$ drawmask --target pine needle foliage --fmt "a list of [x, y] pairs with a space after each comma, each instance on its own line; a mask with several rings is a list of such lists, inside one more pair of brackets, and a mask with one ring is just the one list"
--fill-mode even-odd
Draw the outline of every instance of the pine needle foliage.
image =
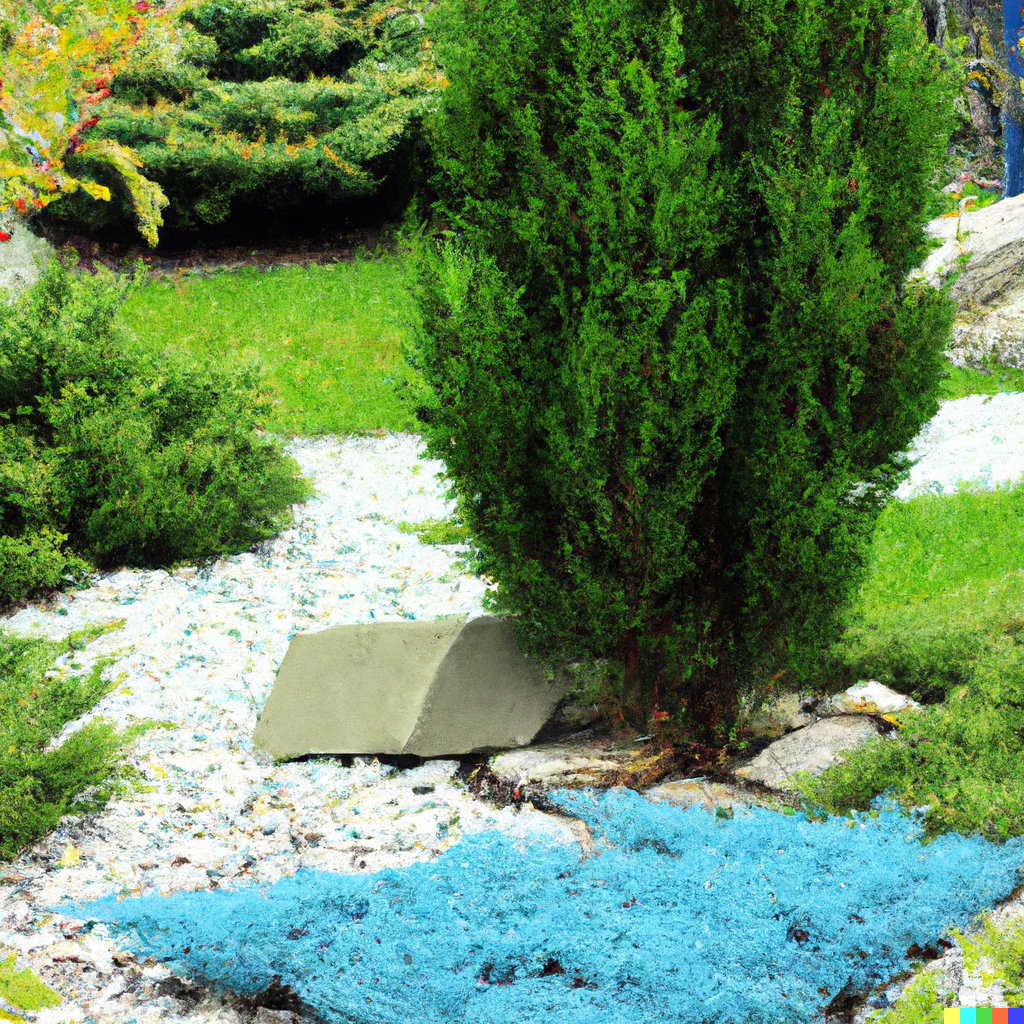
[[912, 10], [878, 0], [697, 2], [675, 7], [651, 0], [450, 0], [433, 25], [449, 84], [429, 128], [438, 170], [436, 234], [419, 245], [422, 334], [412, 355], [436, 393], [439, 408], [426, 432], [431, 455], [445, 459], [464, 523], [478, 546], [477, 568], [498, 581], [493, 610], [514, 615], [524, 649], [556, 660], [614, 656], [623, 666], [623, 713], [663, 726], [663, 736], [725, 738], [743, 687], [776, 673], [810, 677], [861, 572], [863, 548], [884, 499], [899, 479], [897, 456], [935, 410], [952, 307], [934, 290], [904, 291], [903, 276], [923, 255], [928, 184], [951, 128], [951, 87]]

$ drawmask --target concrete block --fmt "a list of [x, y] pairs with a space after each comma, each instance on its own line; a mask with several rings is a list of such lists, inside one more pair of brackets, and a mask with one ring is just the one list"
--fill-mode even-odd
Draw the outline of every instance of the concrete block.
[[298, 635], [292, 640], [252, 739], [255, 747], [281, 759], [316, 753], [439, 756], [529, 744], [567, 689], [568, 679], [561, 675], [549, 684], [539, 664], [525, 658], [518, 648], [509, 621], [487, 615], [470, 620], [461, 616], [449, 619], [338, 626], [318, 633]]

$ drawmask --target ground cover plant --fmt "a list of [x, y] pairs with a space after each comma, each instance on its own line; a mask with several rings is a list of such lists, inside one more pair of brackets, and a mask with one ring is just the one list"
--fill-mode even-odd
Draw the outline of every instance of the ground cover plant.
[[415, 431], [421, 427], [415, 415], [431, 397], [417, 375], [404, 361], [400, 352], [414, 324], [415, 310], [400, 257], [367, 253], [352, 261], [330, 265], [257, 270], [153, 280], [132, 294], [118, 316], [117, 328], [143, 350], [230, 365], [239, 358], [260, 361], [267, 386], [273, 393], [267, 409], [269, 429], [303, 435], [363, 433], [380, 430]]
[[249, 995], [264, 990], [276, 975], [328, 1021], [502, 1021], [519, 1018], [535, 1022], [678, 1021], [688, 1024], [754, 1020], [768, 1024], [810, 1024], [841, 991], [869, 989], [908, 965], [908, 952], [1011, 890], [1018, 883], [1019, 841], [1000, 846], [949, 835], [923, 849], [915, 840], [918, 823], [883, 807], [859, 818], [816, 822], [759, 809], [720, 819], [697, 806], [684, 810], [623, 790], [604, 793], [554, 792], [551, 798], [569, 814], [587, 821], [599, 840], [601, 855], [582, 858], [575, 844], [524, 843], [497, 830], [471, 834], [433, 860], [369, 875], [308, 871], [264, 887], [242, 884], [236, 890], [111, 899], [53, 908], [66, 915], [111, 924], [140, 959], [153, 955], [175, 970]]
[[74, 667], [49, 674], [58, 655], [83, 648], [90, 638], [124, 624], [116, 622], [71, 635], [63, 643], [0, 632], [0, 860], [9, 859], [55, 826], [63, 815], [100, 807], [107, 798], [120, 750], [138, 732], [119, 733], [110, 723], [94, 719], [53, 750], [46, 750], [49, 741], [60, 733], [65, 724], [88, 712], [114, 685], [101, 675], [110, 662], [101, 660], [88, 671], [75, 674]]
[[[793, 680], [812, 678], [856, 580], [864, 546], [895, 474], [880, 477], [935, 410], [952, 307], [934, 290], [902, 288], [905, 273], [924, 253], [929, 184], [951, 128], [951, 88], [913, 13], [872, 4], [756, 3], [732, 10], [729, 27], [703, 2], [672, 9], [636, 0], [547, 4], [452, 1], [437, 16], [440, 58], [450, 82], [428, 127], [438, 171], [437, 237], [423, 244], [419, 299], [424, 321], [416, 355], [439, 405], [425, 431], [430, 454], [446, 460], [466, 526], [478, 546], [478, 569], [498, 581], [493, 608], [517, 615], [520, 639], [530, 650], [559, 660], [611, 656], [625, 666], [628, 714], [669, 739], [726, 740], [744, 682], [788, 669]], [[855, 480], [876, 480], [881, 487], [854, 499], [848, 489]]]
[[36, 285], [0, 308], [0, 582], [0, 601], [10, 603], [52, 586], [58, 578], [73, 582], [86, 566], [161, 566], [241, 550], [273, 534], [291, 520], [291, 505], [308, 495], [308, 486], [262, 425], [268, 404], [254, 366], [215, 367], [201, 361], [161, 357], [131, 347], [113, 331], [114, 318], [130, 286], [127, 280], [105, 272], [91, 278], [54, 259]]

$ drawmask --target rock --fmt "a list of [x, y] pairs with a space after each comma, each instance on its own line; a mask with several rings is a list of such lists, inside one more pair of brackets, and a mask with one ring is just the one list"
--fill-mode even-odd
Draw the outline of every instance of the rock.
[[[911, 274], [911, 278], [923, 278], [938, 286], [960, 271], [959, 276], [951, 288], [951, 294], [964, 308], [984, 306], [999, 297], [1007, 287], [1019, 281], [1021, 265], [1024, 261], [1024, 195], [999, 201], [981, 210], [967, 209], [960, 213], [936, 218], [926, 227], [931, 237], [942, 240], [942, 245], [931, 252], [920, 268]], [[971, 258], [964, 264], [960, 259], [968, 253]]]
[[685, 779], [658, 784], [644, 793], [645, 797], [656, 802], [666, 802], [678, 807], [688, 807], [701, 804], [708, 812], [722, 810], [731, 811], [737, 808], [745, 808], [755, 805], [764, 805], [765, 801], [759, 800], [756, 796], [737, 786], [724, 783], [710, 782], [698, 779]]
[[642, 749], [639, 744], [627, 749], [616, 749], [613, 739], [588, 736], [500, 753], [493, 758], [490, 767], [500, 781], [511, 786], [532, 791], [549, 789], [564, 786], [589, 785], [600, 786], [605, 778], [626, 771]]
[[816, 714], [821, 717], [826, 717], [847, 714], [875, 714], [884, 715], [920, 708], [919, 704], [910, 698], [894, 691], [874, 679], [856, 684], [841, 693], [829, 697], [816, 706]]
[[253, 737], [254, 747], [281, 759], [314, 753], [440, 756], [493, 748], [516, 747], [529, 743], [567, 690], [567, 679], [546, 680], [539, 664], [528, 661], [518, 649], [508, 622], [491, 616], [437, 620], [338, 626], [321, 632], [296, 636], [291, 642]]
[[[1024, 263], [1024, 199], [1023, 195], [1000, 201], [980, 210], [967, 210], [935, 219], [927, 227], [928, 233], [942, 243], [909, 278], [926, 280], [937, 286], [959, 271], [950, 293], [960, 307], [948, 356], [955, 366], [977, 365], [990, 356], [1007, 366], [1024, 366], [1024, 284], [1021, 280]], [[969, 254], [966, 264], [960, 261]]]
[[7, 242], [0, 241], [0, 290], [15, 293], [26, 287], [30, 287], [37, 279], [40, 267], [53, 253], [53, 248], [46, 240], [34, 234], [24, 219], [12, 211], [0, 213], [0, 230], [11, 236]]
[[734, 773], [738, 777], [758, 782], [775, 789], [785, 789], [790, 777], [803, 770], [817, 775], [833, 764], [840, 753], [853, 749], [879, 734], [878, 729], [871, 719], [859, 716], [845, 717], [822, 719], [807, 727], [791, 733], [774, 742], [748, 763], [736, 769]]
[[815, 720], [813, 714], [803, 710], [801, 695], [793, 693], [783, 693], [764, 703], [762, 707], [750, 710], [745, 717], [742, 724], [749, 733], [756, 737], [777, 737], [794, 730], [809, 725]]

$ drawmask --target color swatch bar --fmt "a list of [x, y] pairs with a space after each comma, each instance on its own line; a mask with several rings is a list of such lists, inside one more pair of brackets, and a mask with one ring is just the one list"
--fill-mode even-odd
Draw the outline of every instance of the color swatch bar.
[[1024, 1009], [990, 1008], [964, 1009], [944, 1009], [943, 1024], [1014, 1024], [1024, 1024]]

